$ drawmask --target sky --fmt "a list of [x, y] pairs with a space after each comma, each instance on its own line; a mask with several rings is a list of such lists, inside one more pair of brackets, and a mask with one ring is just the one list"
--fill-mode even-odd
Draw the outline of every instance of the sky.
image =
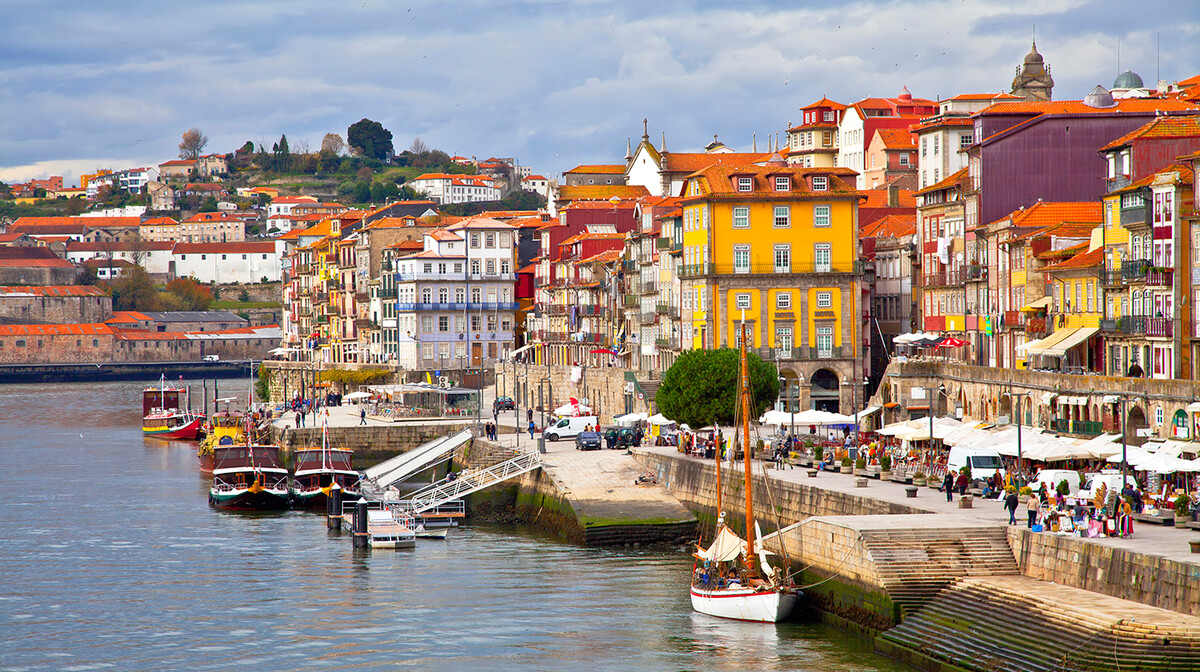
[[1055, 99], [1080, 99], [1097, 83], [1109, 87], [1120, 70], [1133, 69], [1148, 83], [1200, 75], [1200, 11], [1192, 0], [1139, 0], [1136, 12], [1126, 0], [914, 0], [827, 2], [790, 1], [452, 0], [349, 0], [230, 0], [66, 3], [55, 0], [0, 0], [6, 31], [0, 43], [0, 180], [11, 182], [60, 174], [76, 185], [81, 173], [158, 164], [177, 157], [181, 134], [196, 126], [210, 139], [206, 152], [228, 153], [250, 140], [269, 147], [285, 133], [292, 151], [319, 149], [322, 137], [369, 117], [391, 131], [397, 153], [417, 138], [452, 155], [509, 157], [550, 178], [583, 163], [622, 163], [628, 139], [637, 145], [646, 118], [651, 139], [672, 151], [700, 151], [714, 136], [743, 152], [800, 119], [798, 109], [825, 96], [846, 104], [870, 96], [893, 97], [905, 86], [917, 97], [936, 99], [967, 93], [1006, 91], [1033, 38], [1053, 71]]

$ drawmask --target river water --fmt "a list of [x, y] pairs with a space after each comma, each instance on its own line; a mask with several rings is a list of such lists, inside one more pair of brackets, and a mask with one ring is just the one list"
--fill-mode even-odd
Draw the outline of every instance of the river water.
[[0, 471], [4, 481], [0, 519], [0, 670], [184, 670], [403, 669], [426, 670], [908, 670], [871, 652], [869, 643], [813, 623], [758, 625], [724, 621], [692, 613], [685, 589], [691, 561], [684, 551], [585, 549], [516, 528], [468, 525], [452, 531], [448, 541], [423, 540], [410, 551], [355, 551], [348, 538], [327, 531], [321, 516], [300, 512], [266, 515], [221, 513], [207, 506], [207, 480], [198, 474], [194, 445], [143, 439], [140, 434], [140, 383], [0, 386]]

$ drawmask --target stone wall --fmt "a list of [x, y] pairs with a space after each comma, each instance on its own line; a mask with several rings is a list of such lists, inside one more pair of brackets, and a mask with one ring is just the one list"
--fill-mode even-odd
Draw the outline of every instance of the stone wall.
[[0, 324], [66, 324], [101, 323], [112, 317], [112, 298], [105, 295], [38, 295], [22, 294], [18, 291], [11, 293], [0, 293]]
[[580, 380], [572, 380], [572, 366], [523, 364], [496, 364], [494, 371], [498, 395], [512, 396], [518, 401], [521, 411], [531, 407], [539, 414], [542, 407], [548, 412], [568, 402], [571, 397], [588, 402], [600, 417], [600, 424], [612, 424], [614, 417], [630, 412], [653, 414], [651, 407], [652, 398], [637, 399], [639, 389], [635, 384], [628, 396], [631, 405], [627, 411], [627, 391], [630, 387], [626, 369], [603, 367], [582, 367]]
[[[1200, 381], [1069, 375], [1049, 372], [983, 367], [947, 361], [892, 361], [871, 403], [880, 406], [894, 401], [900, 406], [884, 410], [884, 421], [889, 423], [910, 418], [906, 408], [910, 406], [920, 407], [923, 416], [930, 402], [930, 396], [937, 396], [936, 414], [952, 414], [958, 406], [966, 416], [991, 421], [1012, 413], [1011, 395], [1021, 397], [1021, 415], [1030, 417], [1034, 426], [1045, 427], [1050, 418], [1067, 417], [1102, 422], [1106, 431], [1113, 426], [1117, 404], [1102, 402], [1105, 395], [1120, 395], [1128, 398], [1127, 409], [1133, 424], [1140, 412], [1156, 436], [1167, 438], [1171, 428], [1171, 418], [1200, 396]], [[925, 393], [924, 398], [913, 398], [912, 388], [935, 389], [944, 385], [946, 395]], [[1086, 406], [1063, 406], [1061, 398], [1078, 397], [1086, 400]], [[1042, 400], [1048, 393], [1059, 396], [1052, 405]], [[1156, 410], [1161, 407], [1164, 423], [1156, 424]], [[1080, 415], [1086, 407], [1087, 418]]]
[[1200, 564], [1178, 562], [1159, 556], [1133, 552], [1097, 543], [1088, 543], [1075, 538], [1042, 533], [1033, 533], [1024, 528], [1010, 527], [1008, 531], [1009, 539], [1022, 573], [1027, 576], [1182, 613], [1200, 616]]
[[[473, 427], [473, 422], [435, 424], [417, 422], [413, 423], [398, 423], [388, 426], [329, 427], [329, 443], [331, 447], [348, 449], [354, 451], [354, 463], [357, 468], [366, 467], [404, 452], [439, 437]], [[294, 450], [299, 447], [321, 446], [323, 429], [307, 427], [302, 429], [273, 429], [273, 440], [278, 442], [287, 456]]]

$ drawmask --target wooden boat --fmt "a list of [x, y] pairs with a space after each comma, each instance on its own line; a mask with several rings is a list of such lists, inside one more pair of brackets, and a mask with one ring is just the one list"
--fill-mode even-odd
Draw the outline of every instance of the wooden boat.
[[294, 473], [290, 490], [294, 506], [306, 508], [325, 508], [332, 483], [337, 482], [343, 490], [343, 497], [352, 500], [361, 496], [360, 474], [352, 468], [352, 450], [328, 448], [328, 426], [323, 427], [322, 447], [298, 449], [294, 452]]
[[288, 471], [280, 464], [280, 447], [273, 445], [258, 445], [249, 442], [239, 445], [217, 446], [213, 448], [214, 467], [212, 485], [210, 489], [210, 504], [216, 508], [248, 510], [280, 510], [289, 508]]
[[207, 474], [213, 474], [214, 446], [246, 445], [247, 441], [245, 414], [239, 412], [226, 410], [214, 413], [210, 416], [205, 426], [205, 436], [198, 447], [197, 454], [201, 472]]
[[[205, 417], [202, 413], [194, 412], [186, 405], [190, 400], [190, 393], [186, 388], [166, 387], [165, 376], [160, 382], [160, 388], [148, 388], [143, 391], [143, 435], [156, 438], [174, 440], [196, 440], [202, 433]], [[180, 402], [181, 398], [185, 399], [185, 406], [181, 407]]]
[[[768, 554], [755, 539], [758, 527], [754, 520], [751, 474], [751, 450], [744, 451], [746, 539], [742, 539], [725, 525], [721, 504], [721, 451], [717, 450], [717, 506], [718, 514], [717, 533], [708, 548], [698, 547], [689, 591], [693, 610], [718, 617], [757, 622], [776, 622], [788, 616], [801, 595], [788, 576], [768, 564]], [[744, 331], [741, 337], [739, 391], [743, 446], [750, 447], [749, 420], [749, 377], [745, 346], [750, 336]]]

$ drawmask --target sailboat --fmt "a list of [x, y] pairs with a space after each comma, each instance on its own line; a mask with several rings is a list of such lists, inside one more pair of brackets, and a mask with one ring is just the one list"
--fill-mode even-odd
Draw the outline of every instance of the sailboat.
[[739, 392], [745, 483], [746, 540], [741, 538], [726, 525], [724, 514], [721, 510], [721, 450], [717, 449], [717, 533], [708, 548], [698, 547], [689, 591], [693, 609], [701, 613], [724, 618], [761, 622], [778, 622], [790, 614], [801, 594], [784, 573], [769, 564], [767, 551], [761, 545], [761, 533], [754, 519], [749, 423], [750, 391], [746, 344], [749, 334], [741, 324]]
[[359, 474], [351, 467], [353, 451], [345, 449], [334, 449], [328, 447], [328, 426], [326, 421], [323, 426], [321, 448], [304, 448], [295, 450], [295, 469], [291, 487], [291, 495], [294, 505], [305, 508], [320, 508], [325, 506], [332, 483], [337, 482], [342, 489], [344, 498], [357, 499], [361, 495]]

